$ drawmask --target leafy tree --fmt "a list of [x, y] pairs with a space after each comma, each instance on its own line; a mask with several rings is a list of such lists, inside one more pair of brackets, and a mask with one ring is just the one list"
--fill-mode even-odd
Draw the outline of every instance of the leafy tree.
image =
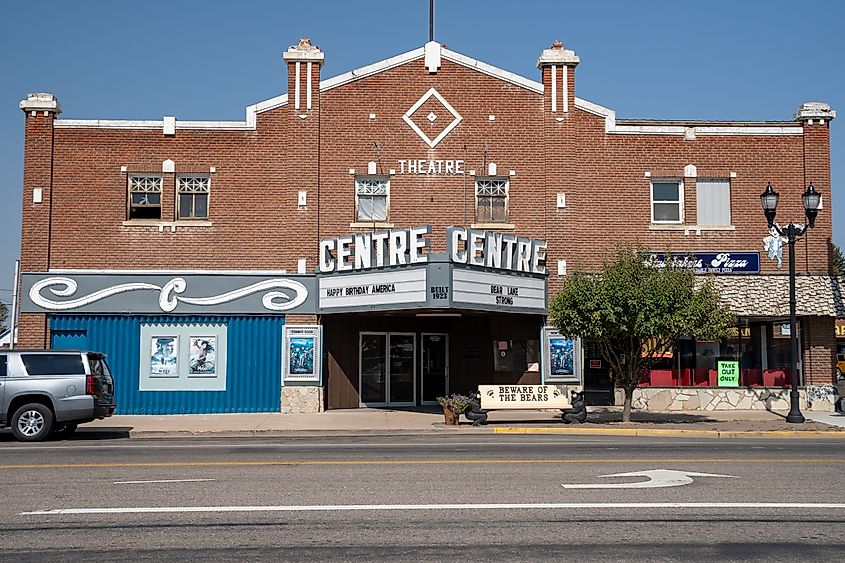
[[845, 277], [845, 256], [843, 256], [841, 249], [835, 243], [831, 243], [832, 249], [832, 266], [833, 274], [837, 276], [841, 276]]
[[6, 323], [8, 312], [7, 307], [4, 303], [0, 302], [0, 331], [7, 329]]
[[665, 268], [654, 268], [645, 264], [642, 251], [621, 246], [604, 264], [604, 270], [599, 274], [576, 273], [567, 279], [561, 291], [553, 300], [550, 307], [551, 322], [563, 334], [571, 337], [580, 336], [597, 344], [615, 385], [625, 390], [623, 422], [629, 422], [633, 393], [640, 379], [652, 366], [657, 355], [672, 349], [681, 335], [710, 340], [724, 337], [734, 322], [734, 315], [720, 303], [718, 295], [709, 282], [697, 284], [694, 274], [673, 264], [668, 259]]

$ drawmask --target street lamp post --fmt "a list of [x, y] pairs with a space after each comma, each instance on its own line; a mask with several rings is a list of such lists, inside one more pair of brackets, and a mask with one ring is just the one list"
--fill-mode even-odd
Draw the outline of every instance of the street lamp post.
[[791, 376], [790, 411], [785, 420], [790, 423], [802, 423], [806, 420], [800, 411], [798, 385], [798, 372], [797, 368], [799, 349], [797, 333], [796, 295], [795, 249], [795, 240], [804, 234], [808, 228], [814, 227], [815, 221], [821, 201], [821, 194], [817, 192], [811, 183], [802, 195], [802, 201], [808, 225], [790, 223], [783, 227], [774, 222], [779, 195], [769, 183], [761, 196], [761, 202], [770, 230], [774, 229], [778, 235], [787, 238], [789, 247], [790, 321], [791, 349]]

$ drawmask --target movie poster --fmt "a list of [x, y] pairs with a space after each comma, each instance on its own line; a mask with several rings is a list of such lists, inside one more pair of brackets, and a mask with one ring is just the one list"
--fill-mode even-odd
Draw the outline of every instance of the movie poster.
[[582, 343], [580, 338], [572, 338], [561, 335], [559, 331], [553, 327], [543, 327], [542, 332], [542, 363], [541, 367], [543, 384], [550, 383], [582, 386], [583, 382], [582, 349]]
[[550, 355], [550, 376], [571, 376], [575, 374], [574, 355], [574, 340], [559, 337], [553, 337], [549, 339]]
[[314, 363], [315, 341], [314, 337], [293, 337], [289, 339], [288, 359], [289, 365], [288, 373], [293, 376], [315, 375]]
[[283, 341], [282, 376], [283, 382], [289, 381], [293, 384], [301, 384], [305, 382], [311, 382], [319, 385], [322, 378], [321, 349], [322, 327], [317, 325], [284, 326]]
[[195, 337], [193, 336], [189, 338], [190, 344], [189, 376], [216, 376], [216, 349], [217, 347], [216, 336], [205, 336]]
[[178, 336], [151, 336], [151, 349], [150, 372], [150, 377], [178, 377]]

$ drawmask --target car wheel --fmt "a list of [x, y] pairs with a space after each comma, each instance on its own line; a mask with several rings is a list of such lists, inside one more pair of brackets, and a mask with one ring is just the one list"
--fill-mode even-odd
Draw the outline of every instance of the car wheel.
[[38, 403], [31, 403], [20, 407], [14, 414], [12, 418], [12, 433], [17, 440], [34, 442], [43, 440], [48, 436], [52, 428], [54, 418], [50, 409], [45, 405]]
[[66, 437], [71, 435], [77, 430], [78, 424], [63, 424], [55, 426], [53, 430], [53, 434], [60, 437]]
[[837, 367], [835, 370], [836, 380], [839, 381], [843, 379], [843, 375], [840, 369]]

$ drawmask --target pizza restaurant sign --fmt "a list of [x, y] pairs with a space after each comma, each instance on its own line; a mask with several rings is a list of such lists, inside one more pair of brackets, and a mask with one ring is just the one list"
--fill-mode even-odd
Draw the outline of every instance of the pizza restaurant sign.
[[[428, 254], [424, 249], [431, 247], [427, 238], [431, 231], [431, 226], [358, 234], [322, 239], [319, 244], [319, 273], [347, 272], [392, 266], [423, 264], [428, 263]], [[487, 231], [482, 231], [460, 227], [448, 227], [446, 241], [447, 255], [453, 263], [534, 274], [546, 274], [546, 241]]]
[[668, 255], [663, 253], [654, 253], [646, 255], [645, 264], [650, 267], [661, 269], [666, 267], [667, 261], [676, 267], [690, 269], [699, 274], [713, 273], [720, 274], [760, 273], [760, 253], [748, 252], [697, 252], [695, 253], [672, 253]]

